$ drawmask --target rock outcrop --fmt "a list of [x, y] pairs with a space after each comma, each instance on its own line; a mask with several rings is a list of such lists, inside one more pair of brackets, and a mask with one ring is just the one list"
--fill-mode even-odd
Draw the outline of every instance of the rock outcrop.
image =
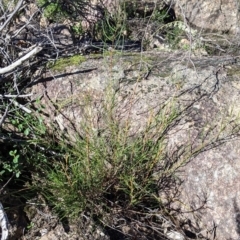
[[[134, 5], [137, 10], [141, 6], [147, 6], [146, 9], [161, 9], [166, 4], [174, 9], [175, 12], [178, 19], [183, 19], [187, 21], [191, 26], [196, 27], [205, 31], [225, 33], [239, 34], [240, 31], [239, 26], [239, 2], [235, 0], [172, 0], [164, 1], [160, 0], [154, 1], [144, 0], [146, 1], [134, 1]], [[123, 2], [119, 0], [111, 1], [106, 0], [102, 2], [104, 6], [109, 12], [114, 13], [114, 11], [119, 10], [119, 5]], [[101, 1], [92, 1], [96, 4], [101, 4]]]
[[[238, 138], [239, 130], [239, 106], [240, 97], [239, 72], [240, 58], [228, 56], [222, 57], [190, 57], [188, 53], [181, 52], [177, 53], [151, 52], [146, 52], [143, 57], [140, 53], [132, 54], [117, 54], [111, 53], [103, 59], [90, 58], [76, 66], [67, 67], [63, 72], [53, 72], [54, 77], [48, 76], [32, 88], [33, 92], [43, 96], [42, 102], [46, 107], [47, 115], [46, 122], [56, 122], [62, 130], [73, 136], [76, 131], [81, 132], [81, 123], [86, 116], [90, 117], [93, 127], [99, 127], [98, 118], [105, 92], [108, 87], [117, 93], [116, 108], [120, 119], [124, 120], [126, 112], [131, 113], [127, 116], [131, 121], [132, 133], [139, 132], [146, 122], [149, 111], [153, 111], [170, 99], [174, 99], [177, 108], [184, 112], [178, 124], [174, 126], [168, 134], [168, 149], [169, 159], [178, 159], [175, 166], [176, 174], [182, 181], [178, 197], [160, 189], [160, 195], [163, 201], [176, 198], [171, 204], [171, 208], [179, 211], [178, 221], [180, 221], [185, 234], [190, 233], [195, 236], [209, 238], [216, 236], [218, 240], [232, 239], [237, 240], [240, 236], [239, 226], [240, 190], [240, 177], [239, 150], [240, 142]], [[86, 107], [89, 102], [93, 103], [91, 107]], [[186, 156], [187, 150], [191, 152]], [[182, 149], [186, 150], [183, 155]], [[182, 226], [185, 221], [186, 226]]]
[[230, 32], [233, 34], [238, 34], [240, 29], [239, 28], [239, 2], [234, 0], [175, 0], [174, 2], [175, 4], [174, 9], [176, 13], [177, 17], [186, 19], [189, 23], [198, 28], [203, 30], [207, 30], [213, 32], [219, 32], [223, 33]]

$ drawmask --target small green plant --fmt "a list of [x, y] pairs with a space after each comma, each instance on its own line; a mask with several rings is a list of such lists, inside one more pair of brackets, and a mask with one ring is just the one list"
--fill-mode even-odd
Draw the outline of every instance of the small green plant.
[[45, 134], [46, 130], [46, 128], [41, 117], [40, 116], [38, 117], [32, 116], [31, 114], [25, 113], [22, 114], [18, 109], [14, 114], [13, 118], [10, 117], [12, 126], [15, 127], [16, 132], [14, 133], [18, 134], [22, 134], [21, 135], [26, 137], [30, 135], [33, 136], [37, 134]]
[[58, 1], [54, 2], [53, 2], [50, 0], [38, 0], [37, 3], [39, 6], [43, 8], [43, 13], [44, 15], [47, 19], [56, 21], [62, 18], [67, 16], [66, 12], [64, 12], [64, 11], [59, 4]]
[[73, 32], [75, 36], [79, 36], [83, 34], [84, 32], [83, 28], [81, 24], [82, 23], [78, 23], [76, 24], [75, 24], [71, 27]]
[[[0, 173], [2, 179], [9, 178], [9, 173], [12, 173], [18, 178], [25, 172], [30, 170], [32, 168], [38, 167], [40, 163], [45, 161], [46, 157], [39, 152], [35, 152], [35, 148], [34, 146], [37, 142], [41, 145], [40, 141], [46, 141], [42, 137], [46, 132], [46, 128], [40, 116], [34, 116], [30, 114], [23, 112], [18, 109], [14, 109], [6, 122], [9, 129], [11, 129], [11, 132], [1, 132], [1, 136], [3, 136], [5, 140], [5, 144], [2, 144], [1, 148], [3, 149], [0, 155], [0, 166], [2, 166], [2, 170]], [[5, 154], [5, 152], [9, 152], [9, 155]], [[30, 155], [34, 153], [34, 158]]]
[[168, 9], [162, 9], [160, 10], [156, 9], [153, 13], [151, 19], [154, 21], [156, 21], [161, 24], [166, 23], [167, 19], [169, 18], [169, 14], [167, 10]]
[[167, 35], [166, 35], [168, 43], [169, 43], [172, 48], [176, 48], [180, 40], [181, 40], [184, 33], [184, 31], [176, 25], [176, 26], [171, 27], [168, 31], [167, 29]]
[[[132, 209], [149, 201], [152, 204], [156, 205], [160, 204], [158, 197], [158, 180], [154, 174], [158, 164], [164, 161], [165, 137], [164, 133], [170, 124], [174, 122], [179, 115], [179, 113], [173, 102], [169, 102], [156, 116], [150, 113], [147, 125], [143, 131], [132, 137], [130, 131], [130, 122], [127, 121], [123, 124], [116, 119], [115, 110], [115, 98], [106, 93], [106, 98], [103, 102], [103, 110], [101, 118], [105, 123], [104, 128], [100, 130], [92, 127], [91, 122], [91, 116], [86, 113], [82, 128], [81, 138], [76, 136], [74, 142], [69, 143], [66, 138], [58, 137], [61, 154], [57, 156], [54, 162], [48, 161], [47, 167], [44, 166], [46, 177], [44, 185], [46, 187], [40, 190], [61, 216], [75, 218], [83, 211], [87, 209], [91, 209], [92, 213], [97, 215], [104, 212], [109, 203], [109, 196], [113, 200], [124, 206], [128, 209]], [[91, 97], [86, 100], [86, 112], [91, 102]]]
[[31, 222], [27, 225], [27, 230], [31, 230], [34, 226], [34, 224], [35, 223]]
[[19, 163], [19, 159], [20, 155], [18, 153], [16, 149], [15, 150], [11, 150], [9, 153], [9, 154], [12, 158], [12, 161], [4, 161], [2, 164], [2, 168], [4, 169], [0, 172], [0, 176], [5, 174], [7, 170], [8, 173], [14, 173], [14, 174], [18, 179], [21, 173], [21, 164]]
[[102, 40], [103, 41], [108, 41], [115, 42], [122, 39], [126, 38], [126, 37], [128, 33], [128, 28], [126, 23], [127, 17], [126, 13], [123, 8], [119, 8], [119, 9], [113, 16], [106, 12], [105, 17], [105, 18], [96, 24], [95, 29], [95, 37]]

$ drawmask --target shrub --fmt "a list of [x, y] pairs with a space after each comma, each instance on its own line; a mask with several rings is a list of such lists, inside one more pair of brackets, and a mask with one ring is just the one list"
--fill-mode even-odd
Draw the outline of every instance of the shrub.
[[[118, 122], [108, 120], [104, 130], [100, 136], [88, 126], [84, 126], [85, 130], [85, 135], [80, 138], [76, 138], [74, 143], [71, 144], [71, 148], [66, 144], [65, 139], [61, 139], [59, 143], [64, 154], [61, 156], [61, 160], [55, 161], [49, 165], [48, 169], [46, 191], [46, 196], [53, 205], [56, 210], [69, 216], [75, 217], [88, 208], [97, 214], [99, 210], [98, 205], [107, 205], [106, 196], [110, 196], [127, 208], [131, 208], [145, 203], [148, 201], [158, 203], [157, 195], [159, 180], [153, 174], [157, 167], [164, 159], [165, 140], [164, 131], [169, 124], [176, 119], [178, 113], [174, 108], [169, 116], [163, 116], [167, 119], [159, 119], [151, 116], [145, 130], [134, 137], [130, 137], [129, 133], [129, 129], [127, 125], [123, 126]], [[159, 178], [166, 171], [162, 169], [163, 173], [159, 174]]]

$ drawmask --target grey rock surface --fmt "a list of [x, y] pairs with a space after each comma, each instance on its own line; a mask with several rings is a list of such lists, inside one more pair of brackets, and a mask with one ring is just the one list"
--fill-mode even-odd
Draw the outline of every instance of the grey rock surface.
[[[175, 12], [178, 19], [183, 19], [192, 25], [200, 29], [215, 32], [227, 33], [230, 32], [233, 34], [240, 34], [239, 23], [239, 2], [236, 0], [165, 0], [167, 1], [159, 0], [155, 1], [147, 0], [144, 1], [138, 0], [134, 2], [135, 6], [147, 6], [147, 9], [152, 8], [161, 8], [166, 4], [174, 9]], [[104, 6], [111, 14], [118, 10], [120, 4], [124, 1], [118, 0], [111, 1], [107, 0], [102, 1], [94, 0], [91, 3]]]
[[[179, 210], [179, 220], [191, 222], [191, 231], [197, 236], [203, 236], [207, 239], [232, 239], [237, 240], [240, 236], [239, 224], [240, 192], [240, 161], [239, 157], [240, 141], [238, 137], [240, 120], [239, 115], [240, 90], [239, 79], [239, 69], [240, 61], [239, 57], [226, 56], [222, 57], [192, 57], [186, 52], [171, 53], [167, 52], [145, 52], [147, 53], [111, 54], [102, 58], [90, 57], [84, 62], [76, 66], [67, 67], [63, 72], [53, 72], [49, 74], [31, 89], [37, 96], [42, 95], [42, 101], [49, 116], [45, 121], [49, 123], [56, 122], [60, 128], [72, 136], [77, 132], [82, 132], [81, 123], [85, 120], [90, 120], [94, 129], [102, 126], [98, 118], [102, 108], [102, 102], [106, 94], [106, 90], [116, 93], [116, 113], [121, 121], [130, 120], [132, 134], [140, 131], [145, 124], [151, 111], [156, 111], [167, 101], [173, 101], [177, 109], [184, 112], [178, 124], [172, 127], [168, 135], [168, 149], [169, 159], [178, 158], [174, 168], [182, 183], [179, 189], [177, 201], [173, 201], [171, 208]], [[160, 191], [163, 201], [174, 197], [171, 192]], [[185, 148], [184, 153], [179, 150]], [[191, 154], [187, 155], [188, 150]]]
[[205, 30], [225, 32], [231, 32], [235, 34], [239, 34], [239, 2], [234, 0], [174, 0], [175, 5], [174, 9], [176, 12], [177, 17], [188, 19], [189, 23], [194, 25], [201, 29]]

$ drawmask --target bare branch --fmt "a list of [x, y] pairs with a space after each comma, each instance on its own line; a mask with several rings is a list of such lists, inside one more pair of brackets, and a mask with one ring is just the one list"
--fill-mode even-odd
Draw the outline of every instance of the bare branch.
[[0, 99], [5, 98], [24, 98], [29, 97], [33, 95], [32, 93], [28, 94], [21, 95], [17, 95], [5, 94], [7, 95], [0, 94]]
[[3, 123], [6, 118], [8, 111], [9, 107], [8, 105], [5, 109], [4, 113], [0, 120], [0, 125], [1, 127]]
[[7, 216], [5, 212], [2, 204], [0, 202], [0, 223], [2, 231], [2, 235], [1, 240], [6, 240], [8, 237], [8, 221]]
[[3, 191], [9, 183], [13, 178], [15, 175], [13, 172], [12, 175], [5, 184], [1, 187], [0, 192], [0, 193], [3, 192]]
[[22, 5], [23, 4], [23, 0], [19, 0], [14, 10], [10, 15], [9, 17], [0, 28], [0, 32], [4, 29], [14, 16], [18, 11]]
[[11, 102], [16, 106], [23, 110], [27, 113], [30, 114], [32, 111], [27, 108], [21, 104], [17, 102], [14, 100], [10, 99]]
[[2, 74], [7, 73], [12, 71], [16, 68], [22, 64], [22, 63], [30, 58], [35, 55], [42, 50], [42, 47], [38, 46], [36, 46], [36, 47], [24, 56], [16, 61], [14, 62], [10, 65], [4, 68], [1, 68], [0, 70], [0, 74]]

